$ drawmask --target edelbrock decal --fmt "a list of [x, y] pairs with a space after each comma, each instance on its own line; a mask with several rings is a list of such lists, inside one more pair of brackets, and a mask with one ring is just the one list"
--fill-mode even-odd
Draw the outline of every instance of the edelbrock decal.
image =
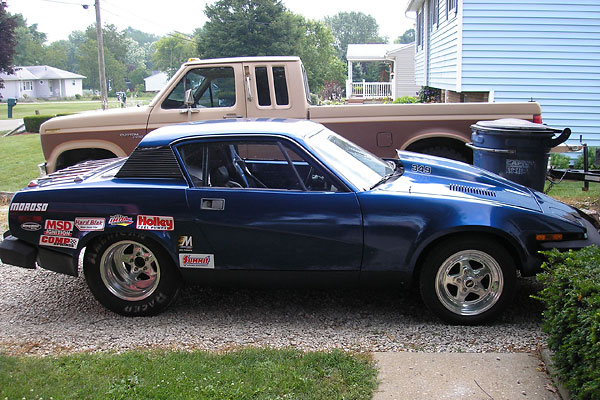
[[179, 254], [180, 264], [181, 268], [189, 268], [210, 269], [214, 269], [214, 254]]
[[156, 216], [138, 215], [136, 228], [142, 230], [151, 230], [174, 231], [174, 221], [172, 217], [160, 216]]
[[78, 240], [77, 238], [58, 236], [51, 236], [44, 235], [40, 236], [39, 245], [64, 248], [76, 249], [78, 244]]
[[42, 225], [38, 223], [34, 222], [25, 222], [21, 224], [21, 229], [25, 230], [26, 231], [37, 231], [41, 229], [42, 227]]
[[67, 237], [72, 236], [72, 232], [74, 227], [73, 221], [55, 220], [46, 220], [44, 228], [45, 228], [44, 235], [59, 236], [65, 236]]
[[120, 215], [114, 215], [109, 218], [108, 225], [127, 226], [133, 224], [133, 220], [131, 217]]
[[48, 207], [48, 203], [11, 203], [10, 210], [10, 211], [35, 212], [44, 212], [46, 211]]
[[193, 250], [193, 237], [191, 236], [180, 236], [178, 240], [178, 246], [180, 251], [189, 252]]
[[105, 218], [83, 217], [76, 217], [75, 220], [75, 227], [80, 231], [103, 231], [105, 226]]

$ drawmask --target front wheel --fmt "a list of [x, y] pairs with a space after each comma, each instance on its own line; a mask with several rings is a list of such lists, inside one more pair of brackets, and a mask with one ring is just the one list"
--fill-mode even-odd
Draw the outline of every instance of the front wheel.
[[430, 310], [447, 322], [468, 325], [482, 323], [491, 319], [505, 309], [512, 299], [516, 284], [516, 270], [513, 260], [503, 247], [491, 241], [475, 238], [463, 238], [444, 242], [432, 249], [424, 262], [419, 281], [420, 289], [423, 300]]
[[86, 250], [84, 260], [84, 272], [87, 284], [95, 297], [103, 306], [119, 314], [129, 316], [144, 316], [155, 315], [163, 311], [176, 297], [180, 284], [179, 276], [166, 252], [155, 243], [142, 236], [126, 234], [112, 234], [103, 237], [92, 243]]

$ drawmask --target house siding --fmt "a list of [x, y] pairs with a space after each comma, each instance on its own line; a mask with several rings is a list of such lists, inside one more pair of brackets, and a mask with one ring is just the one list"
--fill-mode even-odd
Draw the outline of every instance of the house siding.
[[568, 2], [561, 0], [540, 0], [536, 1], [508, 0], [494, 4], [485, 1], [463, 0], [462, 69], [462, 91], [492, 91], [496, 102], [535, 100], [542, 105], [544, 123], [560, 128], [570, 127], [573, 132], [571, 144], [578, 142], [580, 134], [589, 145], [600, 146], [600, 2], [596, 0], [575, 0]]
[[394, 72], [396, 85], [395, 92], [395, 97], [410, 96], [416, 96], [416, 94], [420, 88], [420, 85], [415, 85], [414, 48], [412, 45], [393, 54], [395, 59], [394, 68]]
[[[458, 19], [456, 11], [446, 12], [447, 1], [443, 0], [439, 0], [439, 13], [438, 24], [429, 27], [429, 62], [426, 66], [428, 69], [428, 86], [432, 86], [437, 88], [451, 90], [457, 90], [457, 70], [458, 34]], [[430, 18], [427, 22], [431, 22]]]

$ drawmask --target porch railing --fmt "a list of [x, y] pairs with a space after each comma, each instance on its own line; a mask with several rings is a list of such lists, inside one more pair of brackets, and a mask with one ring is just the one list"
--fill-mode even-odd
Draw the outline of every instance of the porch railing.
[[368, 99], [392, 97], [392, 86], [391, 82], [367, 82], [363, 80], [362, 82], [351, 82], [347, 81], [346, 86], [346, 98], [361, 98]]

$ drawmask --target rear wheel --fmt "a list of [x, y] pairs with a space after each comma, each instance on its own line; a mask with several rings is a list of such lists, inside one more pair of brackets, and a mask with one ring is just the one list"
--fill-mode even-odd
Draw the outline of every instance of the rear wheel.
[[175, 298], [180, 285], [180, 280], [172, 261], [164, 250], [153, 242], [142, 236], [126, 234], [112, 234], [103, 237], [89, 245], [85, 252], [84, 263], [84, 272], [87, 284], [95, 297], [105, 307], [119, 314], [129, 316], [145, 316], [158, 314], [166, 308]]
[[428, 308], [441, 318], [450, 323], [467, 324], [478, 324], [492, 319], [507, 307], [514, 293], [516, 282], [516, 270], [513, 260], [503, 247], [491, 241], [474, 238], [463, 238], [447, 241], [433, 248], [426, 258], [421, 271], [419, 282], [422, 297]]

